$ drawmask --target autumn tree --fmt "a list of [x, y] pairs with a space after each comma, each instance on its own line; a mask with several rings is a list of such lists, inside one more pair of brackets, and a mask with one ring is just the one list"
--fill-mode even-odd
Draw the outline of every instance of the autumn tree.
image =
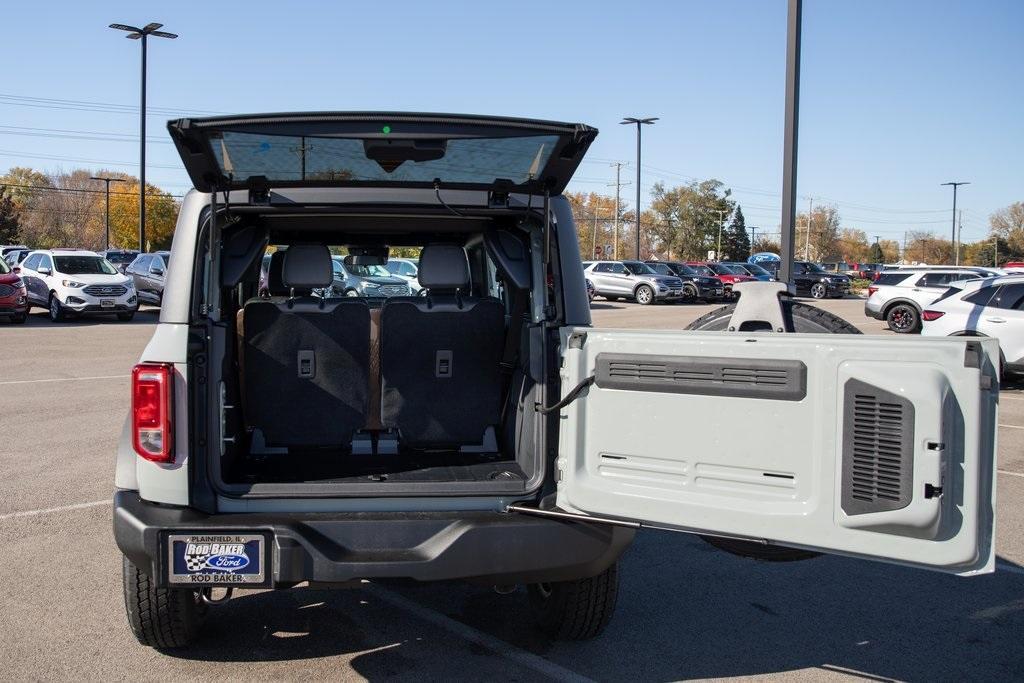
[[[120, 184], [117, 193], [112, 192], [110, 202], [111, 246], [119, 248], [138, 248], [139, 188], [138, 181]], [[179, 207], [175, 199], [169, 194], [152, 185], [147, 184], [146, 195], [146, 251], [152, 251], [169, 248], [173, 235]]]
[[907, 236], [904, 258], [908, 263], [933, 264], [947, 264], [953, 262], [953, 251], [951, 242], [937, 237], [930, 232], [912, 231]]
[[997, 211], [990, 216], [990, 222], [991, 234], [1006, 242], [1008, 252], [1016, 256], [1024, 256], [1024, 202], [1015, 202], [1009, 206]]
[[843, 261], [854, 263], [862, 262], [869, 258], [870, 247], [868, 243], [867, 235], [860, 229], [846, 228], [840, 231], [832, 247], [824, 257], [830, 260]]
[[800, 259], [806, 258], [812, 261], [841, 258], [841, 254], [836, 254], [840, 228], [840, 216], [838, 210], [832, 206], [817, 205], [811, 208], [809, 228], [807, 213], [801, 213], [796, 216], [797, 233], [794, 248], [796, 257]]
[[781, 250], [780, 242], [777, 239], [761, 236], [756, 238], [752, 246], [752, 251], [755, 253], [765, 252], [779, 254]]
[[0, 185], [0, 244], [8, 244], [17, 243], [21, 240], [19, 215], [14, 202], [5, 186]]
[[651, 193], [652, 200], [650, 206], [651, 220], [642, 222], [643, 229], [649, 233], [651, 241], [650, 248], [651, 254], [663, 258], [703, 259], [709, 250], [716, 249], [721, 221], [732, 214], [735, 204], [730, 198], [732, 192], [718, 180], [710, 179], [668, 189], [661, 183], [656, 183]]
[[596, 258], [596, 247], [601, 247], [601, 258], [615, 258], [614, 254], [606, 254], [604, 247], [610, 245], [615, 249], [617, 244], [622, 252], [623, 228], [622, 204], [620, 201], [620, 212], [619, 233], [615, 234], [615, 199], [594, 193], [565, 193], [572, 209], [577, 231], [581, 255], [586, 260]]

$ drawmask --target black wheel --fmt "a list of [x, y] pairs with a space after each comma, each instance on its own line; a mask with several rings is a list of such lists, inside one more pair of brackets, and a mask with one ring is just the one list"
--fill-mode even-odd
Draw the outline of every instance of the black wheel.
[[683, 290], [682, 300], [686, 302], [694, 302], [698, 297], [699, 293], [697, 287], [690, 283], [684, 283]]
[[723, 285], [723, 299], [729, 300], [733, 298], [734, 294], [731, 285]]
[[129, 624], [136, 638], [141, 644], [161, 649], [172, 649], [186, 646], [193, 642], [201, 628], [207, 608], [199, 592], [181, 588], [171, 589], [155, 587], [150, 577], [144, 573], [127, 558], [123, 556], [123, 588], [126, 612]]
[[60, 322], [66, 318], [63, 307], [56, 295], [51, 295], [49, 303], [49, 316], [51, 321], [56, 322]]
[[616, 296], [614, 296], [604, 295], [604, 298], [608, 301], [613, 302], [618, 301], [620, 297]]
[[[799, 333], [830, 333], [861, 334], [860, 330], [840, 317], [811, 305], [783, 299], [782, 304], [784, 318], [793, 331]], [[687, 330], [725, 331], [736, 306], [735, 304], [730, 304], [714, 310], [697, 319], [686, 328]]]
[[586, 640], [600, 635], [610, 621], [615, 610], [619, 582], [617, 562], [597, 576], [573, 581], [533, 584], [528, 588], [540, 628], [550, 637], [560, 640]]
[[915, 307], [910, 304], [901, 303], [895, 305], [887, 311], [885, 319], [890, 330], [897, 333], [906, 334], [919, 332], [921, 324], [920, 315]]
[[649, 305], [655, 302], [655, 296], [654, 291], [649, 285], [640, 285], [635, 291], [635, 301], [641, 305]]
[[826, 298], [828, 293], [826, 284], [819, 282], [817, 282], [811, 285], [810, 292], [810, 297], [817, 299], [822, 299]]
[[[784, 318], [787, 324], [795, 333], [806, 333], [861, 334], [860, 330], [838, 316], [814, 306], [783, 299], [782, 304]], [[706, 536], [700, 536], [703, 540], [715, 547], [739, 556], [768, 561], [782, 562], [810, 559], [820, 554], [814, 552], [741, 540]], [[687, 330], [725, 331], [736, 306], [731, 304], [712, 311], [691, 323]]]
[[130, 312], [126, 313], [117, 313], [117, 317], [119, 321], [127, 322], [132, 320], [134, 318], [135, 312]]

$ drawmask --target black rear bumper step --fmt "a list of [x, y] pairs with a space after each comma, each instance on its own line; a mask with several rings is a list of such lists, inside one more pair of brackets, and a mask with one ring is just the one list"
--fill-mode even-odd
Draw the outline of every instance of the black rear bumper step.
[[189, 508], [148, 503], [139, 498], [137, 491], [116, 491], [114, 499], [114, 534], [119, 549], [136, 565], [154, 577], [159, 585], [165, 585], [166, 573], [161, 545], [165, 533], [215, 531], [270, 532], [270, 570], [274, 587], [287, 587], [305, 581], [341, 583], [358, 579], [399, 578], [427, 581], [462, 579], [498, 584], [532, 583], [578, 579], [599, 574], [616, 561], [632, 541], [636, 530], [617, 526], [575, 523], [530, 516], [496, 512], [334, 513], [234, 513], [209, 515]]

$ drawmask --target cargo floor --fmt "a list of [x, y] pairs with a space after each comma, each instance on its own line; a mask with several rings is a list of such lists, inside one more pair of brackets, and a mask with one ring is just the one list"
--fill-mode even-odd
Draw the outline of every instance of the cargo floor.
[[372, 482], [428, 482], [525, 481], [525, 473], [517, 463], [500, 454], [490, 454], [447, 452], [419, 452], [395, 454], [301, 453], [294, 453], [246, 457], [228, 472], [226, 480], [231, 483], [249, 484], [262, 483], [334, 483], [367, 481]]

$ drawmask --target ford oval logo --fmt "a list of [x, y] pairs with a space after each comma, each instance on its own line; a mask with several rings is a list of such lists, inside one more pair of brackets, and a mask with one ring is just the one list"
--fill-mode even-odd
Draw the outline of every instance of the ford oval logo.
[[250, 562], [249, 558], [245, 555], [231, 554], [224, 554], [220, 555], [215, 555], [208, 558], [205, 563], [207, 567], [220, 570], [233, 571], [245, 568]]

